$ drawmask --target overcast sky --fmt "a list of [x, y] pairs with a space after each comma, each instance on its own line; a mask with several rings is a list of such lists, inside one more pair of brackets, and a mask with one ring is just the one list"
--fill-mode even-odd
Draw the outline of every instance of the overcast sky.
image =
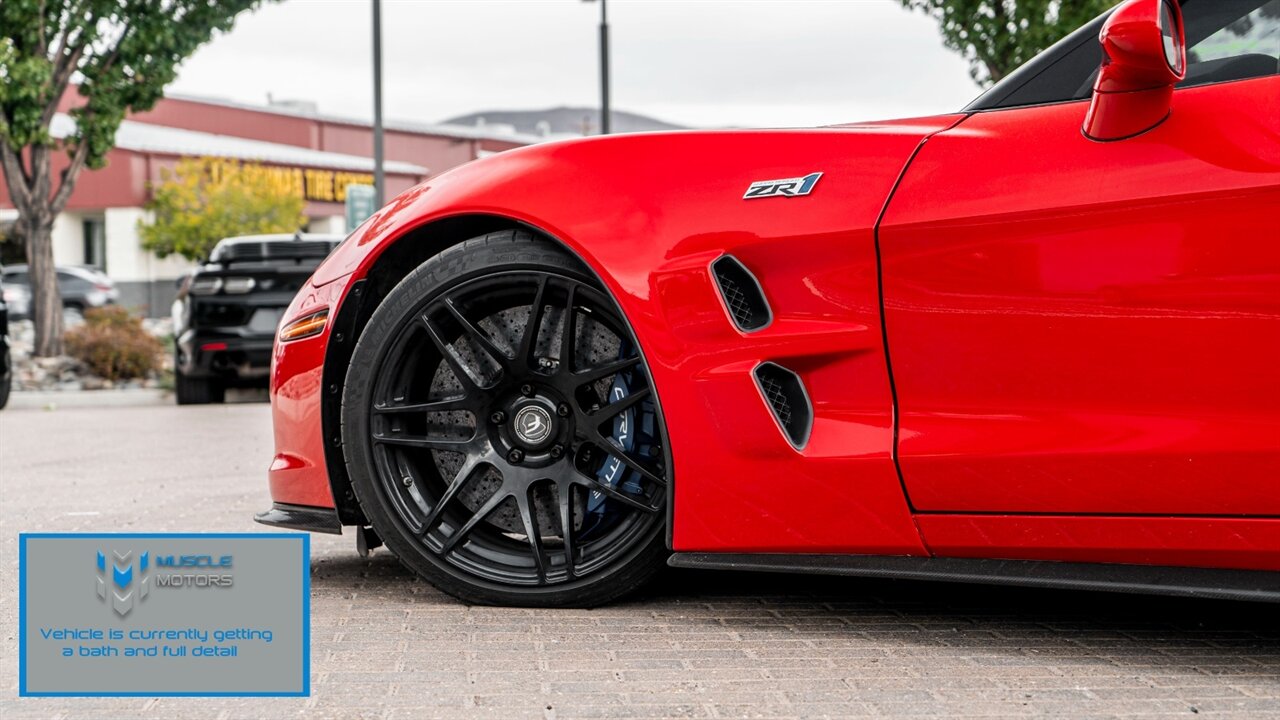
[[[960, 58], [942, 47], [934, 22], [892, 0], [609, 0], [615, 107], [690, 126], [804, 126], [949, 112], [960, 108], [979, 93]], [[537, 109], [561, 105], [596, 106], [599, 102], [597, 40], [600, 4], [569, 0], [383, 0], [384, 114], [390, 118], [430, 122], [485, 109]], [[214, 39], [185, 63], [171, 91], [262, 104], [267, 96], [314, 101], [324, 113], [371, 117], [371, 7], [368, 0], [287, 0], [241, 16], [231, 32]]]

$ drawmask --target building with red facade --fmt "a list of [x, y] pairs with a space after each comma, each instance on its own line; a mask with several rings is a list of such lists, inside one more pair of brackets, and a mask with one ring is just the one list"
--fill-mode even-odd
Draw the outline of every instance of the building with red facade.
[[[349, 184], [373, 184], [372, 129], [368, 123], [343, 117], [324, 115], [295, 104], [260, 106], [174, 95], [161, 101], [149, 112], [133, 114], [123, 122], [105, 168], [81, 173], [65, 212], [58, 218], [53, 229], [54, 259], [58, 265], [91, 265], [103, 270], [116, 281], [124, 305], [154, 315], [166, 315], [174, 293], [174, 280], [191, 268], [192, 262], [177, 257], [159, 258], [141, 247], [137, 226], [145, 218], [151, 185], [161, 182], [161, 169], [172, 168], [183, 158], [213, 158], [263, 164], [306, 199], [307, 232], [345, 233], [345, 189]], [[517, 134], [501, 127], [440, 125], [387, 121], [384, 132], [386, 192], [388, 198], [444, 170], [483, 156], [548, 139], [543, 136]], [[17, 217], [0, 177], [0, 236]], [[60, 112], [51, 129], [56, 138], [74, 131], [74, 120]], [[73, 107], [79, 97], [69, 92], [63, 110]]]

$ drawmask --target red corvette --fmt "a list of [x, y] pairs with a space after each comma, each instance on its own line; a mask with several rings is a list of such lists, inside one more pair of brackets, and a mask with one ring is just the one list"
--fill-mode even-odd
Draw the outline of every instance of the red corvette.
[[272, 386], [276, 449], [269, 476], [274, 505], [260, 522], [331, 533], [355, 525], [363, 549], [381, 543], [437, 587], [473, 602], [531, 605], [596, 605], [633, 590], [664, 565], [1029, 584], [1280, 601], [1280, 0], [1130, 0], [1057, 44], [952, 116], [810, 129], [632, 135], [548, 144], [504, 153], [433, 178], [394, 199], [339, 246], [290, 306], [275, 347]]

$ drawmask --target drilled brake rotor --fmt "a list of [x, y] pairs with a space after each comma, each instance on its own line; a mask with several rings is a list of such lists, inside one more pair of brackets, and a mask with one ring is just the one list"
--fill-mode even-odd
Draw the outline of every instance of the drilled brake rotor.
[[[576, 329], [575, 366], [593, 367], [618, 358], [622, 346], [620, 338], [606, 326], [587, 314], [579, 312]], [[522, 306], [493, 313], [477, 323], [500, 348], [514, 355], [516, 344], [527, 326], [531, 307]], [[540, 364], [552, 368], [560, 363], [559, 352], [563, 330], [563, 309], [548, 305], [544, 311], [536, 345], [536, 356]], [[502, 477], [496, 469], [491, 469], [468, 483], [457, 498], [470, 512], [474, 512], [502, 485]], [[469, 368], [485, 368], [485, 377], [479, 379], [485, 385], [497, 377], [499, 369], [469, 336], [464, 335], [450, 343], [463, 365]], [[455, 411], [444, 413], [432, 413], [428, 420], [436, 433], [470, 437], [476, 431], [476, 419], [466, 411]], [[541, 488], [534, 496], [538, 525], [547, 536], [561, 535], [557, 499], [550, 488]], [[509, 497], [487, 517], [486, 522], [506, 532], [523, 533], [524, 527], [515, 502]], [[434, 397], [452, 396], [464, 392], [463, 385], [443, 362], [434, 371], [430, 391]], [[443, 478], [455, 477], [465, 460], [464, 454], [434, 449], [433, 456], [437, 470]], [[602, 403], [607, 402], [610, 380], [606, 378], [589, 387]], [[575, 530], [582, 525], [584, 500], [580, 494], [575, 497]]]

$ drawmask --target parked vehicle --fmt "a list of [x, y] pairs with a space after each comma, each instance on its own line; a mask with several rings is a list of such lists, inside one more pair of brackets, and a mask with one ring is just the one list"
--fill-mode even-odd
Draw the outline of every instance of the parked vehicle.
[[179, 281], [179, 293], [172, 307], [175, 342], [175, 396], [179, 405], [223, 402], [227, 387], [267, 387], [272, 344], [281, 314], [317, 266], [341, 240], [341, 236], [301, 234], [258, 235], [224, 239], [216, 245], [207, 261]]
[[2, 275], [0, 275], [0, 285], [3, 289], [0, 293], [1, 298], [7, 307], [10, 318], [19, 319], [29, 317], [31, 297], [29, 288], [25, 285], [11, 284], [4, 284]]
[[472, 602], [533, 606], [601, 604], [637, 588], [663, 565], [1040, 585], [1280, 601], [1280, 55], [1272, 0], [1129, 0], [1051, 48], [954, 115], [817, 129], [625, 135], [520, 148], [459, 167], [399, 195], [328, 258], [290, 305], [277, 338], [272, 389], [276, 455], [268, 475], [275, 505], [259, 521], [330, 533], [354, 525], [363, 549], [381, 543], [436, 587]]
[[[96, 268], [85, 266], [56, 266], [56, 271], [59, 290], [64, 308], [81, 314], [87, 309], [101, 307], [118, 302], [119, 292], [114, 283], [106, 274]], [[30, 316], [30, 278], [27, 264], [8, 266], [3, 272], [3, 284], [16, 288], [14, 298], [25, 297], [26, 301], [19, 311], [15, 308], [14, 318], [26, 318]]]
[[4, 286], [2, 273], [0, 273], [0, 409], [4, 408], [7, 404], [11, 390], [13, 370], [9, 337], [9, 319], [8, 288]]

